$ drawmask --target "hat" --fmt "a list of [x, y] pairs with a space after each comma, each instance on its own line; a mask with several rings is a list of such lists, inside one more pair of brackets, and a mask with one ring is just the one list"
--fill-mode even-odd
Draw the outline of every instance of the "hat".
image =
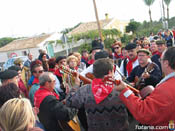
[[93, 46], [90, 52], [91, 54], [93, 50], [97, 50], [98, 49], [102, 50], [103, 48], [100, 46], [95, 46], [94, 48]]
[[128, 43], [130, 44], [126, 45], [125, 49], [128, 50], [135, 49], [136, 48], [136, 44], [134, 43]]
[[6, 70], [0, 73], [0, 79], [4, 80], [11, 79], [18, 75], [18, 72], [14, 70]]
[[17, 71], [17, 72], [21, 70], [22, 69], [18, 66], [12, 66], [7, 69], [9, 70], [13, 70]]
[[165, 40], [157, 40], [156, 43], [158, 45], [166, 44]]
[[105, 58], [109, 57], [109, 53], [105, 51], [99, 51], [101, 52], [97, 52], [95, 55], [95, 60], [102, 59], [100, 58]]
[[63, 59], [66, 59], [66, 56], [59, 56], [57, 57], [55, 62], [57, 63]]
[[92, 43], [92, 50], [91, 48], [90, 53], [94, 50], [101, 49], [101, 51], [104, 47], [102, 43], [97, 40], [93, 40]]
[[142, 48], [143, 49], [139, 49], [137, 52], [138, 55], [139, 52], [143, 52], [147, 54], [147, 55], [151, 55], [151, 52], [149, 50]]

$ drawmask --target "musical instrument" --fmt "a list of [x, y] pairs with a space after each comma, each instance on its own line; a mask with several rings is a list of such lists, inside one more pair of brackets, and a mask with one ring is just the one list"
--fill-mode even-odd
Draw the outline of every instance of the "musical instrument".
[[[61, 121], [63, 120], [58, 120], [58, 123], [60, 127], [63, 131], [80, 131], [80, 127], [79, 123], [74, 121], [75, 120], [70, 120], [69, 122]], [[74, 116], [74, 118], [75, 118], [75, 117]]]
[[89, 72], [85, 75], [85, 76], [90, 79], [93, 80], [95, 78], [93, 74]]
[[[113, 76], [105, 76], [103, 79], [104, 84], [105, 83], [112, 82], [117, 85], [118, 85], [122, 82], [120, 80], [116, 80], [113, 78], [111, 77]], [[140, 92], [140, 91], [136, 89], [129, 85], [127, 85], [127, 89], [128, 88], [134, 92], [134, 93], [139, 94]]]
[[144, 73], [149, 73], [149, 74], [153, 71], [154, 71], [155, 64], [153, 63], [149, 63], [147, 67], [145, 69], [141, 76], [142, 77], [137, 78], [139, 77], [135, 77], [135, 86], [138, 90], [139, 89], [143, 88], [141, 85], [142, 82], [143, 84], [144, 80], [142, 76]]
[[[75, 77], [77, 76], [78, 72], [75, 71], [70, 69], [71, 68], [66, 67], [62, 65], [58, 67], [60, 68], [60, 70], [65, 73]], [[84, 84], [91, 84], [92, 82], [93, 81], [79, 74], [79, 79], [82, 80]]]

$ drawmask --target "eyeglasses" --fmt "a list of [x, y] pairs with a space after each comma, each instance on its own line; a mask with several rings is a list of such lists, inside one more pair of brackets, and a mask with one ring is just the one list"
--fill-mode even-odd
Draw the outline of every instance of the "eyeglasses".
[[41, 71], [34, 71], [34, 73], [40, 74], [44, 72], [44, 70], [39, 70]]

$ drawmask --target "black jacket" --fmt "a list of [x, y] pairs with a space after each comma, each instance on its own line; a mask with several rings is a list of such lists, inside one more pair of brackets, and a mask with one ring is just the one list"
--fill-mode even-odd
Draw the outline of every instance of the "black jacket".
[[38, 116], [41, 123], [43, 124], [46, 131], [62, 131], [62, 127], [61, 129], [59, 122], [61, 121], [65, 123], [66, 123], [73, 118], [76, 113], [76, 110], [74, 109], [69, 108], [57, 99], [56, 98], [55, 96], [49, 95], [45, 97], [41, 103], [39, 108], [39, 112]]

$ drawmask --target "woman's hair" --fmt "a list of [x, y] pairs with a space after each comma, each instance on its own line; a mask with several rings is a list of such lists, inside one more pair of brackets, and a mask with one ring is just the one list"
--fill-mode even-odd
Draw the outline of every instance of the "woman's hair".
[[74, 52], [72, 55], [76, 56], [78, 59], [80, 57], [81, 59], [81, 54], [78, 52]]
[[48, 62], [49, 66], [49, 68], [54, 69], [56, 64], [55, 60], [56, 62], [56, 58], [50, 58]]
[[68, 57], [67, 60], [68, 65], [69, 63], [72, 59], [75, 59], [76, 62], [78, 62], [78, 58], [76, 56], [72, 55]]
[[0, 107], [7, 101], [10, 99], [15, 98], [19, 98], [20, 96], [20, 91], [16, 84], [12, 83], [9, 83], [0, 87]]
[[29, 124], [33, 125], [31, 126], [33, 127], [35, 123], [35, 117], [33, 112], [32, 107], [29, 100], [25, 98], [19, 99], [21, 98], [15, 98], [8, 100], [0, 109], [0, 125], [2, 129], [2, 130], [7, 131], [27, 131], [28, 129]]

